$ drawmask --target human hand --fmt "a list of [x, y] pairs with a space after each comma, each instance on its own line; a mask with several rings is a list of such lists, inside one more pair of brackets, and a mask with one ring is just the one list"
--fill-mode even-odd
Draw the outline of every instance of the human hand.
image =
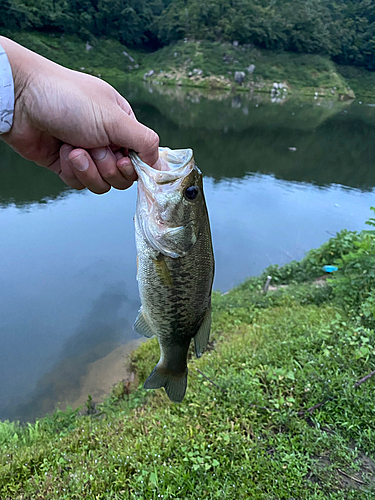
[[67, 184], [76, 189], [88, 188], [93, 192], [99, 194], [107, 192], [112, 186], [118, 189], [125, 189], [131, 186], [137, 177], [128, 155], [129, 149], [135, 150], [144, 161], [152, 166], [157, 166], [159, 138], [155, 132], [138, 122], [129, 104], [115, 89], [105, 82], [95, 77], [67, 69], [50, 61], [4, 37], [0, 37], [0, 44], [5, 49], [12, 68], [15, 91], [15, 106], [12, 130], [0, 137], [22, 156], [53, 171]]

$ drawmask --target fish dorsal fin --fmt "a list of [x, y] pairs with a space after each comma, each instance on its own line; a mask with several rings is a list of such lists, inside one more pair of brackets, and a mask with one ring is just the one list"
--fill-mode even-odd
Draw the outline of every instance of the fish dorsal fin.
[[137, 317], [133, 326], [133, 329], [138, 333], [148, 338], [152, 338], [155, 334], [146, 319], [143, 312], [142, 306], [139, 310]]
[[197, 333], [194, 338], [195, 351], [197, 358], [201, 357], [204, 351], [206, 350], [209, 339], [211, 324], [211, 303], [206, 312], [205, 316], [201, 325]]

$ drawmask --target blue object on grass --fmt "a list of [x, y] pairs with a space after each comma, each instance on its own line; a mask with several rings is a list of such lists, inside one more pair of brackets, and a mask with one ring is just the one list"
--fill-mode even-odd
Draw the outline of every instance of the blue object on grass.
[[326, 265], [322, 268], [325, 272], [330, 273], [331, 273], [338, 270], [339, 269], [335, 266], [331, 265]]

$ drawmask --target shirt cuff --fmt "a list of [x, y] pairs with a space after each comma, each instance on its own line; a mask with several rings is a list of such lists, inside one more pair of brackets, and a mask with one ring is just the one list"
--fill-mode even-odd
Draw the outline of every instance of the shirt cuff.
[[0, 44], [0, 134], [7, 133], [11, 129], [13, 121], [14, 105], [14, 85], [12, 72], [10, 64], [6, 53]]

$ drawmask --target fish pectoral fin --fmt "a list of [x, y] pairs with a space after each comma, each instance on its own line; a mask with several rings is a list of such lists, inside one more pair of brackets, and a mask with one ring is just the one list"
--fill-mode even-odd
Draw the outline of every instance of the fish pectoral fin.
[[155, 334], [150, 326], [147, 321], [145, 317], [143, 312], [143, 308], [141, 307], [139, 311], [136, 319], [134, 323], [133, 328], [138, 333], [148, 338], [152, 338]]
[[171, 275], [170, 271], [165, 260], [165, 256], [163, 254], [159, 253], [158, 257], [154, 261], [154, 263], [155, 269], [160, 279], [166, 287], [171, 288], [173, 287], [173, 279]]
[[206, 349], [208, 344], [210, 332], [211, 324], [211, 303], [207, 310], [206, 314], [200, 327], [197, 333], [194, 338], [195, 352], [197, 358], [201, 357], [203, 353]]
[[181, 374], [173, 374], [158, 364], [154, 368], [150, 375], [144, 384], [144, 389], [155, 389], [164, 387], [168, 397], [173, 402], [181, 402], [184, 398], [187, 386], [187, 377], [188, 371], [187, 367]]

